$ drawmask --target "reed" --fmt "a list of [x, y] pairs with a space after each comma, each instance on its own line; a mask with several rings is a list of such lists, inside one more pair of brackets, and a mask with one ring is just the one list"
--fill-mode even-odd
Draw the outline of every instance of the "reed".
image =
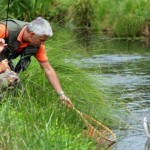
[[[48, 20], [64, 26], [69, 26], [71, 30], [74, 29], [78, 29], [77, 33], [78, 32], [85, 32], [85, 34], [88, 32], [94, 31], [98, 32], [101, 31], [100, 33], [106, 32], [108, 36], [123, 37], [132, 37], [132, 38], [141, 36], [141, 31], [149, 21], [150, 7], [149, 9], [150, 1], [148, 0], [136, 0], [138, 1], [130, 0], [112, 0], [114, 1], [104, 0], [99, 1], [97, 0], [79, 0], [74, 2], [66, 0], [65, 1], [59, 0], [56, 1], [52, 0], [36, 1], [38, 0], [25, 0], [27, 1], [19, 0], [10, 1], [9, 18], [13, 18], [23, 20], [29, 21], [39, 16], [45, 17]], [[0, 11], [1, 15], [0, 18], [5, 19], [6, 17], [7, 1], [1, 0]]]
[[142, 29], [146, 22], [149, 18], [148, 14], [150, 13], [149, 11], [150, 11], [148, 7], [149, 1], [147, 0], [146, 1], [142, 0], [132, 1], [134, 0], [123, 0], [125, 1], [118, 0], [111, 2], [107, 3], [109, 2], [107, 0], [103, 0], [98, 4], [102, 7], [99, 7], [99, 13], [101, 20], [102, 23], [101, 28], [106, 30], [109, 32], [110, 30], [112, 34], [113, 31], [113, 36], [118, 37], [140, 37]]
[[[58, 24], [63, 22], [66, 15], [67, 10], [68, 8], [68, 4], [64, 3], [60, 1], [48, 0], [39, 1], [35, 0], [25, 0], [27, 1], [19, 0], [14, 0], [12, 1], [10, 0], [9, 11], [9, 18], [13, 18], [21, 20], [30, 21], [39, 16], [46, 18], [48, 20], [53, 21], [58, 23]], [[7, 18], [6, 17], [7, 8], [7, 4], [8, 2], [4, 0], [1, 0], [1, 5], [0, 7], [4, 9], [2, 9], [0, 10], [1, 14], [4, 14], [0, 17], [3, 19]]]

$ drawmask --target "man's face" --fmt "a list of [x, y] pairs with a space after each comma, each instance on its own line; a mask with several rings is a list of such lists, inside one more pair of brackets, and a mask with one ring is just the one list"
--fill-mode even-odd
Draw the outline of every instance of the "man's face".
[[31, 45], [36, 46], [34, 47], [39, 47], [40, 45], [45, 43], [45, 42], [48, 38], [49, 37], [45, 35], [43, 36], [38, 36], [33, 33], [31, 33], [30, 40]]

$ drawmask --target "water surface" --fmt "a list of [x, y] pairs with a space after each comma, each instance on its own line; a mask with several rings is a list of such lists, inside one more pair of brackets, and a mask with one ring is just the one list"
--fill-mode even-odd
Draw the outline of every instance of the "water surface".
[[[126, 110], [130, 112], [130, 117], [126, 120], [131, 127], [126, 130], [119, 130], [115, 131], [117, 135], [117, 139], [119, 139], [112, 149], [116, 150], [142, 150], [146, 149], [146, 148], [150, 150], [150, 143], [146, 134], [143, 127], [143, 116], [150, 117], [150, 50], [149, 46], [145, 45], [140, 41], [130, 41], [110, 40], [106, 40], [96, 39], [88, 45], [87, 50], [88, 56], [82, 57], [78, 60], [74, 61], [77, 65], [84, 69], [85, 69], [104, 85], [109, 86], [112, 90], [113, 94], [117, 95], [118, 98], [126, 103]], [[103, 83], [101, 80], [103, 77]]]

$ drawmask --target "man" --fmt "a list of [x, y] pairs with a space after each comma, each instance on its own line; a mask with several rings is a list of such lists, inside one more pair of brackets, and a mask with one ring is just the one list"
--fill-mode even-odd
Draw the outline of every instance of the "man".
[[[11, 65], [11, 60], [17, 58], [15, 57], [21, 56], [20, 60], [16, 66], [10, 65], [11, 69], [18, 73], [22, 71], [26, 70], [27, 66], [29, 65], [31, 56], [33, 56], [36, 58], [44, 72], [50, 84], [51, 84], [55, 91], [62, 101], [70, 105], [72, 105], [72, 103], [70, 99], [65, 95], [63, 91], [56, 73], [52, 66], [49, 64], [48, 59], [46, 55], [45, 49], [45, 45], [44, 44], [47, 39], [53, 35], [53, 33], [50, 25], [49, 22], [44, 19], [40, 17], [39, 17], [29, 23], [16, 20], [7, 20], [1, 23], [0, 26], [0, 38], [4, 39], [6, 41], [7, 45], [5, 49], [2, 57], [4, 58], [6, 57], [9, 61]], [[1, 42], [0, 49], [4, 48], [5, 44], [4, 42]]]

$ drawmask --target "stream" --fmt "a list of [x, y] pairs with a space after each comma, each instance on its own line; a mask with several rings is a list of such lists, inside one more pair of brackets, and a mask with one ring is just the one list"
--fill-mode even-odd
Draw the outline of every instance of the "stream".
[[[133, 41], [109, 39], [100, 39], [96, 38], [88, 45], [87, 50], [88, 56], [79, 58], [81, 59], [75, 61], [79, 67], [88, 70], [88, 72], [100, 80], [102, 77], [105, 85], [110, 87], [115, 95], [117, 95], [118, 99], [124, 101], [126, 105], [126, 109], [130, 112], [131, 116], [125, 119], [130, 124], [131, 128], [127, 129], [115, 131], [118, 139], [116, 143], [113, 147], [113, 150], [150, 150], [150, 140], [147, 135], [143, 127], [143, 118], [146, 117], [150, 118], [150, 48], [148, 44], [141, 41]], [[114, 89], [120, 89], [118, 90], [112, 90]]]

